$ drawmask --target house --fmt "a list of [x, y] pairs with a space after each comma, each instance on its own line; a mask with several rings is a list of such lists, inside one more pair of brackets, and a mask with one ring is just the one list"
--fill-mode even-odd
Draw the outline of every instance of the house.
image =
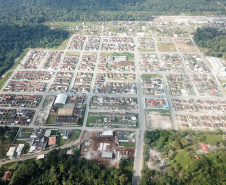
[[7, 157], [12, 158], [13, 157], [15, 153], [16, 147], [10, 147], [10, 148], [6, 155]]
[[3, 176], [2, 180], [10, 180], [12, 176], [13, 170], [11, 169], [7, 169], [5, 172], [4, 176]]
[[65, 130], [61, 130], [61, 134], [63, 139], [68, 139], [69, 131], [68, 129], [63, 129]]
[[51, 136], [53, 137], [49, 137], [48, 145], [49, 144], [51, 146], [55, 146], [56, 144], [56, 136]]
[[127, 136], [129, 135], [129, 131], [119, 131], [118, 136], [118, 141], [121, 142], [129, 142], [130, 141]]
[[203, 143], [200, 144], [202, 148], [203, 153], [204, 152], [205, 153], [209, 153], [209, 150], [207, 144]]

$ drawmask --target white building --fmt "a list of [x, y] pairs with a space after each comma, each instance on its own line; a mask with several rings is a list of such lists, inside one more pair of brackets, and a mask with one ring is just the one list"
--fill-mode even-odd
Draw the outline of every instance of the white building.
[[23, 144], [19, 144], [16, 150], [17, 156], [20, 156], [23, 150], [25, 145]]
[[113, 131], [111, 130], [106, 130], [102, 132], [102, 136], [113, 136]]
[[208, 59], [210, 62], [214, 70], [219, 71], [226, 71], [226, 68], [224, 64], [219, 58], [213, 57], [208, 57]]
[[10, 148], [6, 155], [7, 157], [12, 158], [13, 157], [15, 153], [16, 147], [10, 147]]
[[67, 98], [67, 94], [60, 93], [62, 94], [57, 95], [56, 99], [54, 103], [56, 106], [56, 104], [59, 105], [65, 105]]

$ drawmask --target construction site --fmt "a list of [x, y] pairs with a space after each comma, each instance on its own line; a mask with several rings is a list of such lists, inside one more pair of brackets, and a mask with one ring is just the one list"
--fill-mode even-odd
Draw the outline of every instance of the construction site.
[[80, 156], [81, 158], [85, 158], [89, 160], [93, 160], [97, 161], [107, 167], [111, 167], [114, 166], [115, 168], [119, 168], [119, 163], [121, 158], [128, 159], [134, 156], [135, 150], [135, 132], [123, 131], [103, 130], [105, 131], [91, 132], [87, 132], [89, 131], [84, 132], [84, 134], [81, 141], [81, 151]]

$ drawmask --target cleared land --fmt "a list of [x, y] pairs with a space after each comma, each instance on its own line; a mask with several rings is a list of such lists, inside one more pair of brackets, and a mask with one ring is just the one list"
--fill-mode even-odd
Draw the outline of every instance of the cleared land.
[[176, 41], [177, 46], [180, 52], [191, 52], [192, 53], [197, 52], [197, 51], [192, 42], [182, 42]]
[[55, 96], [47, 96], [38, 115], [35, 122], [35, 125], [41, 125], [45, 124], [48, 118], [49, 113], [55, 98]]
[[172, 129], [172, 124], [170, 111], [164, 110], [145, 110], [145, 114], [146, 124], [148, 129]]
[[157, 42], [158, 50], [161, 52], [176, 52], [176, 48], [174, 44], [175, 43], [167, 43]]

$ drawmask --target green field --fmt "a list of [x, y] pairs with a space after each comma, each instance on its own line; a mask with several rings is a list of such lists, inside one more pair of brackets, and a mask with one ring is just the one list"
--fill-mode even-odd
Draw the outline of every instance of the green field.
[[135, 147], [136, 143], [134, 142], [129, 143], [131, 142], [119, 142], [119, 145], [125, 147]]
[[223, 140], [223, 136], [221, 135], [206, 135], [205, 134], [206, 138], [204, 142], [210, 144], [215, 144], [215, 142], [219, 142]]

